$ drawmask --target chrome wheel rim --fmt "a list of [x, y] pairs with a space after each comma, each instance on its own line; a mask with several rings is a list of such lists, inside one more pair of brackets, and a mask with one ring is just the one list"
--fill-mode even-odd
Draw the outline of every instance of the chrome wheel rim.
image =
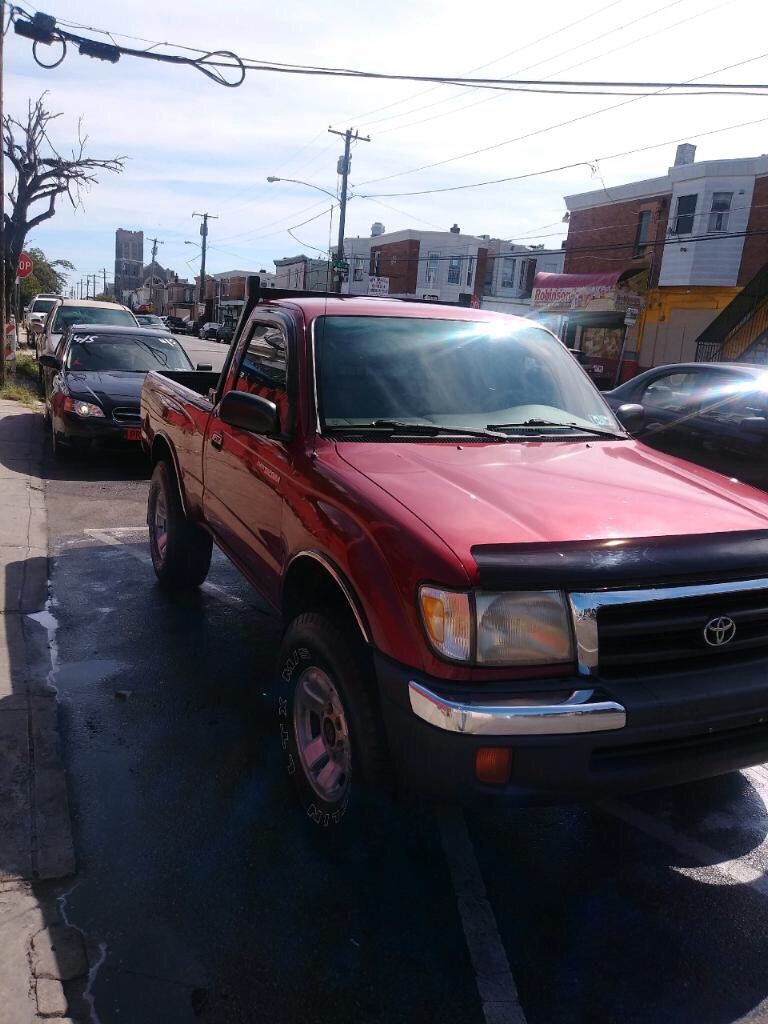
[[158, 560], [162, 561], [165, 555], [168, 535], [167, 530], [167, 507], [164, 493], [161, 488], [156, 495], [153, 520], [153, 538], [155, 549], [157, 553]]
[[318, 667], [310, 667], [303, 672], [296, 685], [293, 709], [293, 721], [297, 749], [305, 776], [317, 796], [329, 803], [337, 803], [343, 800], [350, 786], [351, 752], [349, 733], [343, 705], [340, 696], [328, 674]]

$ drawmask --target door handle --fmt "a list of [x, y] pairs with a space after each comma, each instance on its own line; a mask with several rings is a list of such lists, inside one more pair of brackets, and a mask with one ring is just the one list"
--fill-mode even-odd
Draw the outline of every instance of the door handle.
[[218, 451], [222, 449], [223, 443], [223, 438], [222, 434], [218, 432], [214, 432], [211, 436], [210, 441], [212, 447]]

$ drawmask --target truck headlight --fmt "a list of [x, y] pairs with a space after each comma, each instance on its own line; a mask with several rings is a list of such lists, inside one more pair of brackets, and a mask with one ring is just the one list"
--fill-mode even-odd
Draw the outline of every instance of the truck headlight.
[[450, 591], [430, 586], [421, 586], [419, 593], [421, 613], [430, 643], [437, 653], [453, 661], [492, 666], [509, 666], [558, 664], [572, 661], [574, 656], [570, 619], [563, 594], [558, 591], [530, 591], [491, 593], [470, 593]]

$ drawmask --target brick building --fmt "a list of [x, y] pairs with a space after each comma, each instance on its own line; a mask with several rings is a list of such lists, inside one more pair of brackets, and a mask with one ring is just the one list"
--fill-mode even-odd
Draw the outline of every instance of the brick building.
[[[565, 251], [565, 273], [583, 275], [613, 273], [643, 281], [644, 298], [636, 324], [628, 326], [624, 340], [626, 360], [640, 368], [695, 358], [697, 338], [768, 259], [768, 156], [695, 162], [695, 146], [679, 145], [674, 164], [662, 177], [565, 197], [570, 219]], [[571, 328], [578, 318], [569, 319]]]
[[377, 222], [372, 225], [371, 236], [344, 239], [344, 254], [350, 268], [342, 290], [349, 294], [372, 294], [380, 290], [397, 297], [407, 297], [453, 304], [476, 305], [518, 313], [526, 310], [537, 269], [562, 270], [562, 251], [551, 252], [519, 245], [485, 235], [465, 235], [455, 223], [449, 231], [428, 231], [409, 229], [386, 233], [382, 224]]

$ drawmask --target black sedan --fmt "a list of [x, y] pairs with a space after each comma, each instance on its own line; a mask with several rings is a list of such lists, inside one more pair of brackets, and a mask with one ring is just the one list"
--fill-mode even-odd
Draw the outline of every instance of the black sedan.
[[73, 325], [63, 337], [54, 355], [45, 355], [40, 358], [44, 377], [46, 414], [54, 457], [62, 455], [62, 448], [118, 447], [135, 446], [141, 441], [140, 418], [140, 395], [146, 373], [151, 370], [174, 371], [190, 371], [194, 367], [180, 344], [168, 333], [155, 330], [115, 326]]
[[641, 404], [645, 411], [645, 426], [637, 436], [650, 446], [697, 463], [764, 489], [768, 487], [768, 366], [733, 363], [686, 363], [661, 366], [648, 370], [604, 395], [613, 410], [626, 403]]

